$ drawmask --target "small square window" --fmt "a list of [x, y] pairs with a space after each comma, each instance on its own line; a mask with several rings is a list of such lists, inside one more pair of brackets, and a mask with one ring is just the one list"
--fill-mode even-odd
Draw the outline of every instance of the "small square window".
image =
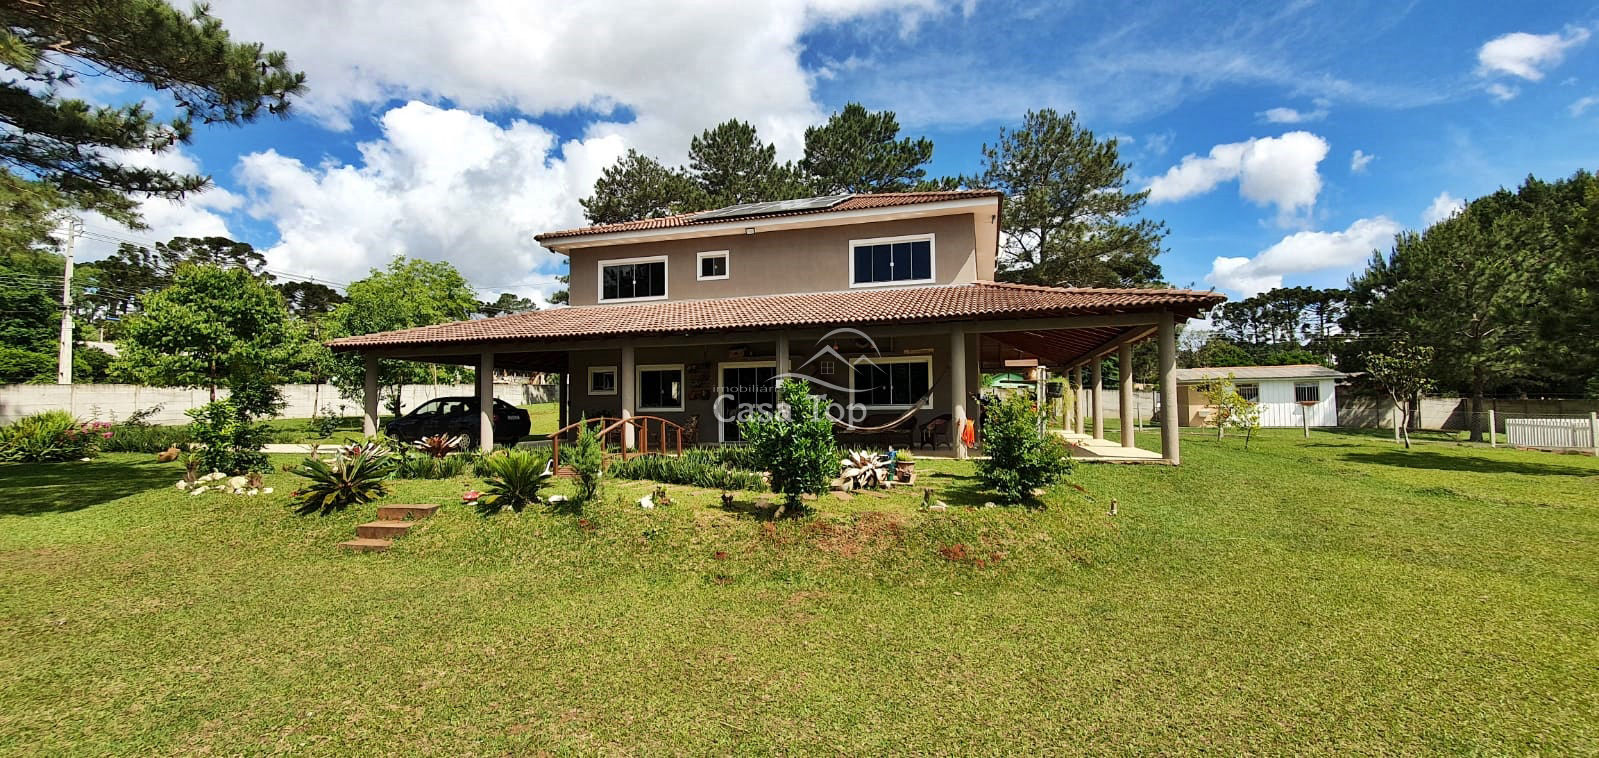
[[663, 366], [640, 366], [638, 370], [638, 408], [639, 412], [658, 411], [683, 411], [683, 368], [679, 365], [665, 365]]
[[698, 280], [717, 280], [729, 278], [729, 253], [725, 251], [713, 251], [698, 253]]
[[823, 360], [818, 363], [818, 376], [832, 376], [834, 373], [834, 362], [831, 360]]
[[1312, 403], [1319, 402], [1320, 398], [1320, 387], [1319, 383], [1295, 383], [1295, 392], [1296, 402], [1305, 403]]
[[1259, 386], [1256, 384], [1237, 384], [1235, 388], [1238, 395], [1247, 401], [1257, 403], [1259, 402]]
[[589, 384], [588, 395], [615, 395], [617, 391], [616, 384], [617, 370], [613, 365], [603, 367], [589, 367]]

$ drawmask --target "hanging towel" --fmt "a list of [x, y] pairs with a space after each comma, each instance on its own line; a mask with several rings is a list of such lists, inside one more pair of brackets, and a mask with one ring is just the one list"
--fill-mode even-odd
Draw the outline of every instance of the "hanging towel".
[[962, 442], [967, 448], [975, 447], [976, 443], [976, 421], [969, 419], [965, 420], [961, 435]]

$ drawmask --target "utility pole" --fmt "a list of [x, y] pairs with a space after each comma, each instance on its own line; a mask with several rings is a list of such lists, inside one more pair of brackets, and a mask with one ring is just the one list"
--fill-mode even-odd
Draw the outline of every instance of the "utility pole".
[[59, 342], [57, 383], [63, 385], [72, 385], [73, 351], [72, 284], [75, 239], [81, 228], [81, 223], [75, 217], [66, 221], [66, 235], [63, 249], [65, 260], [62, 297], [62, 310]]

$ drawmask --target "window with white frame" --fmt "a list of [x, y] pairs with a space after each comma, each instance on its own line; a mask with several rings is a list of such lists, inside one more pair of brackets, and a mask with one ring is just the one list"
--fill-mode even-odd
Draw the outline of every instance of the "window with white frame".
[[1296, 402], [1305, 403], [1312, 403], [1317, 402], [1321, 399], [1320, 394], [1320, 383], [1305, 383], [1301, 382], [1294, 385]]
[[697, 253], [697, 260], [698, 269], [697, 276], [698, 281], [729, 279], [729, 251], [708, 251]]
[[617, 391], [617, 370], [615, 366], [591, 366], [588, 370], [588, 395], [615, 395]]
[[852, 287], [931, 282], [934, 280], [934, 235], [911, 236], [858, 240], [851, 241], [850, 268], [850, 282]]
[[1259, 385], [1252, 383], [1242, 383], [1234, 386], [1237, 394], [1245, 400], [1254, 403], [1259, 403]]
[[852, 365], [851, 384], [854, 400], [870, 408], [901, 409], [910, 408], [926, 394], [931, 384], [931, 356], [914, 356], [916, 357], [863, 359]]
[[599, 301], [604, 302], [656, 299], [664, 299], [667, 294], [667, 260], [665, 256], [658, 257], [599, 261]]
[[684, 395], [683, 382], [684, 370], [681, 364], [674, 365], [647, 365], [638, 367], [637, 374], [638, 398], [639, 412], [662, 411], [680, 411], [684, 409], [683, 400]]

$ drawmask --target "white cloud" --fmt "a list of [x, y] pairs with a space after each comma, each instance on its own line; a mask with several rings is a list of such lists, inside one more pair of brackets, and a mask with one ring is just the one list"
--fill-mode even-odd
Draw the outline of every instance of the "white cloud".
[[1506, 74], [1530, 81], [1540, 81], [1547, 71], [1560, 64], [1568, 50], [1584, 43], [1591, 34], [1586, 28], [1569, 28], [1564, 33], [1537, 35], [1521, 32], [1510, 33], [1497, 37], [1482, 45], [1478, 52], [1479, 74], [1484, 75]]
[[1421, 217], [1424, 227], [1429, 227], [1458, 213], [1465, 205], [1464, 200], [1453, 197], [1449, 192], [1445, 191], [1436, 196], [1423, 212]]
[[586, 195], [600, 171], [625, 149], [620, 138], [600, 137], [558, 144], [556, 135], [541, 126], [520, 119], [502, 127], [476, 114], [413, 101], [384, 113], [378, 121], [382, 138], [360, 144], [360, 165], [329, 162], [312, 166], [271, 151], [244, 156], [237, 176], [249, 195], [249, 215], [275, 223], [281, 240], [265, 251], [271, 267], [343, 283], [359, 278], [398, 254], [453, 263], [472, 283], [497, 291], [541, 296], [558, 288], [559, 258], [534, 242], [534, 234], [581, 223], [577, 198]]
[[1579, 117], [1585, 113], [1589, 108], [1599, 104], [1599, 95], [1589, 95], [1581, 98], [1573, 102], [1568, 108], [1570, 115], [1574, 117]]
[[731, 117], [748, 119], [786, 156], [798, 155], [804, 128], [824, 115], [812, 98], [812, 79], [799, 61], [802, 33], [816, 25], [892, 13], [904, 34], [913, 33], [920, 18], [944, 11], [935, 0], [781, 0], [775, 3], [719, 2], [674, 3], [668, 9], [648, 0], [554, 3], [477, 0], [443, 3], [432, 0], [283, 0], [267, 3], [250, 0], [220, 0], [214, 9], [236, 36], [287, 51], [291, 64], [307, 72], [310, 88], [300, 109], [334, 127], [347, 128], [354, 107], [412, 98], [480, 111], [508, 108], [533, 116], [588, 108], [608, 120], [590, 126], [591, 136], [623, 136], [629, 145], [674, 162], [682, 159], [688, 135]]
[[1497, 102], [1505, 102], [1515, 98], [1521, 93], [1518, 87], [1511, 86], [1496, 82], [1488, 85], [1485, 89]]
[[1240, 195], [1257, 205], [1277, 207], [1280, 223], [1291, 223], [1299, 213], [1314, 205], [1322, 184], [1317, 166], [1327, 155], [1330, 146], [1325, 139], [1305, 131], [1287, 132], [1279, 137], [1255, 138], [1241, 142], [1216, 145], [1205, 158], [1190, 153], [1163, 175], [1154, 179], [1149, 186], [1151, 202], [1159, 203], [1179, 200], [1207, 192], [1223, 182], [1238, 179]]
[[1371, 162], [1376, 159], [1376, 155], [1365, 153], [1362, 149], [1357, 149], [1352, 152], [1350, 167], [1350, 172], [1358, 174], [1365, 172]]
[[1286, 107], [1275, 107], [1257, 114], [1264, 122], [1278, 124], [1296, 124], [1320, 121], [1326, 118], [1330, 113], [1324, 106], [1308, 112]]
[[[243, 199], [238, 195], [220, 187], [213, 187], [198, 193], [193, 193], [180, 201], [161, 198], [142, 198], [138, 204], [138, 212], [149, 229], [133, 231], [98, 213], [81, 214], [86, 228], [101, 238], [85, 237], [76, 249], [76, 257], [81, 260], [96, 260], [110, 255], [119, 245], [103, 238], [109, 236], [136, 243], [148, 245], [180, 236], [198, 237], [211, 236], [234, 237], [223, 215], [241, 207]], [[114, 159], [125, 165], [193, 175], [205, 173], [196, 159], [178, 148], [159, 153], [144, 151], [119, 151], [114, 154]]]
[[1253, 257], [1219, 257], [1214, 259], [1211, 272], [1206, 276], [1206, 282], [1247, 297], [1282, 285], [1286, 275], [1338, 269], [1350, 270], [1365, 262], [1374, 250], [1387, 246], [1402, 227], [1397, 222], [1382, 216], [1355, 221], [1344, 231], [1306, 231], [1289, 235]]

